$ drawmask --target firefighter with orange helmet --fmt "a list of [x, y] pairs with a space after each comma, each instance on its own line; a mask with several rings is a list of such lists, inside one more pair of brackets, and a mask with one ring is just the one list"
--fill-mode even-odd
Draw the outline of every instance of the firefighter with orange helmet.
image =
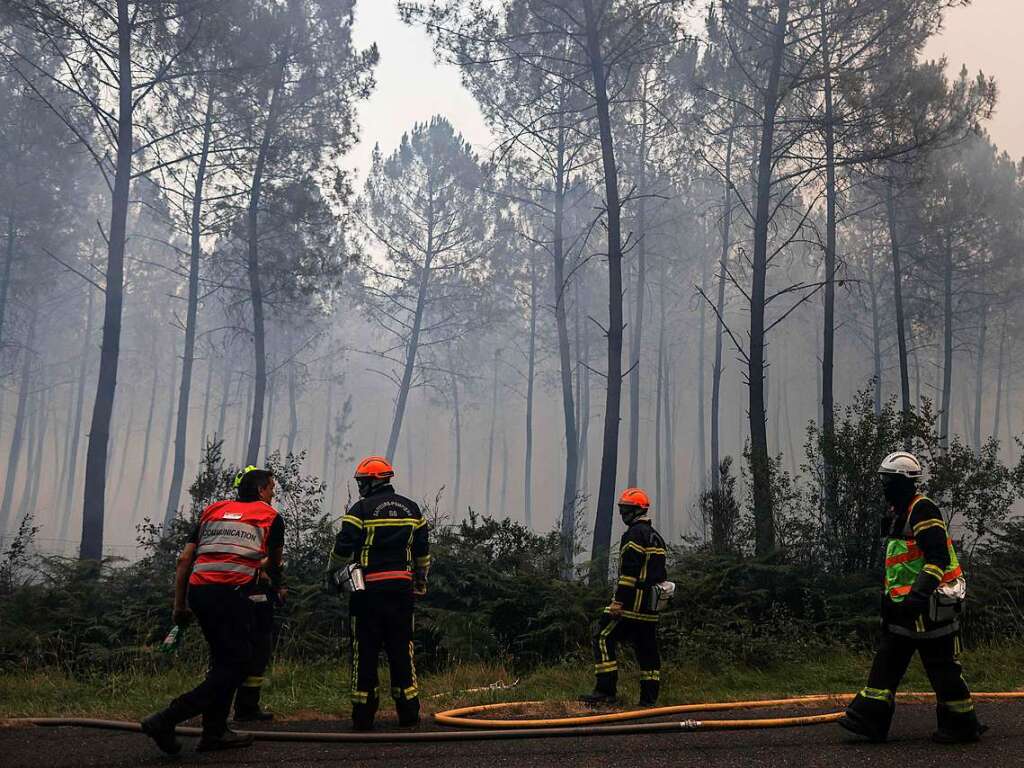
[[260, 634], [252, 598], [268, 589], [281, 590], [283, 574], [284, 521], [271, 504], [276, 486], [272, 471], [249, 466], [236, 476], [237, 500], [218, 501], [204, 510], [177, 562], [173, 622], [182, 627], [195, 616], [210, 647], [210, 665], [203, 683], [172, 701], [165, 709], [142, 720], [141, 728], [165, 753], [176, 754], [182, 748], [175, 735], [175, 725], [202, 714], [202, 734], [197, 748], [200, 752], [249, 746], [254, 737], [230, 731], [226, 722], [235, 692], [262, 662], [259, 649]]
[[658, 611], [675, 587], [667, 579], [665, 541], [650, 523], [650, 498], [641, 488], [627, 488], [619, 499], [620, 516], [627, 527], [620, 540], [618, 578], [612, 602], [604, 610], [595, 628], [593, 639], [596, 684], [593, 692], [580, 697], [583, 702], [590, 704], [616, 703], [618, 670], [617, 646], [620, 641], [630, 642], [634, 646], [640, 671], [640, 706], [651, 707], [656, 704], [660, 686], [660, 657], [657, 639]]
[[350, 593], [350, 632], [352, 640], [351, 679], [352, 718], [356, 730], [371, 730], [379, 703], [378, 687], [378, 660], [382, 649], [387, 656], [390, 672], [391, 688], [400, 726], [412, 726], [419, 722], [419, 701], [413, 649], [413, 597], [426, 594], [430, 558], [427, 522], [416, 503], [394, 491], [391, 480], [395, 473], [387, 458], [372, 456], [360, 461], [355, 472], [360, 498], [344, 516], [328, 564], [328, 586]]
[[959, 661], [961, 647], [960, 617], [966, 592], [965, 579], [943, 516], [934, 502], [919, 492], [918, 483], [924, 471], [916, 456], [899, 450], [885, 457], [878, 471], [885, 499], [889, 506], [886, 540], [884, 589], [882, 599], [882, 634], [866, 686], [857, 694], [838, 723], [846, 730], [874, 741], [886, 741], [894, 712], [896, 691], [914, 654], [918, 653], [936, 694], [938, 727], [932, 738], [940, 743], [975, 742], [987, 728], [980, 724]]

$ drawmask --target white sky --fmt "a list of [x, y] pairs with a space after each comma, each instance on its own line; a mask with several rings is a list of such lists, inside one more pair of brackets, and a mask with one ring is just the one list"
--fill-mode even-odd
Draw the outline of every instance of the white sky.
[[[404, 132], [435, 114], [443, 113], [479, 152], [485, 154], [493, 140], [473, 99], [461, 85], [456, 67], [436, 64], [429, 37], [420, 29], [406, 26], [400, 21], [393, 0], [361, 0], [356, 4], [355, 42], [361, 47], [377, 42], [380, 52], [376, 89], [370, 99], [359, 107], [362, 141], [349, 155], [348, 164], [364, 178], [374, 143], [379, 142], [386, 154], [395, 148]], [[996, 78], [1001, 90], [997, 113], [988, 126], [995, 143], [1016, 158], [1024, 156], [1024, 103], [1020, 97], [1024, 88], [1024, 58], [1021, 54], [1021, 30], [1024, 25], [1024, 0], [975, 0], [970, 6], [949, 11], [944, 32], [930, 43], [925, 54], [932, 59], [946, 54], [952, 76], [965, 63], [973, 74], [979, 70]]]

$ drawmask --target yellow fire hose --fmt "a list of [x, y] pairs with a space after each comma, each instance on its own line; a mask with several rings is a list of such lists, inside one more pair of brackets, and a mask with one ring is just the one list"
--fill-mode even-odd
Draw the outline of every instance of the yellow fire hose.
[[[679, 705], [574, 717], [506, 720], [469, 717], [484, 712], [499, 712], [516, 707], [535, 706], [544, 702], [512, 702], [464, 707], [435, 713], [434, 720], [441, 725], [472, 730], [408, 732], [337, 732], [245, 731], [261, 741], [339, 743], [385, 743], [494, 740], [505, 739], [629, 735], [633, 734], [774, 728], [810, 726], [833, 722], [843, 716], [841, 711], [810, 715], [759, 719], [693, 720], [646, 723], [621, 723], [626, 721], [698, 712], [710, 712], [740, 709], [757, 709], [826, 704], [841, 705], [854, 694], [818, 694], [781, 699]], [[141, 732], [139, 723], [81, 718], [19, 718], [5, 721], [12, 725], [63, 726]], [[1024, 699], [1024, 691], [972, 694], [977, 701]], [[927, 693], [897, 694], [902, 699], [926, 700], [934, 696]], [[200, 736], [199, 728], [177, 727], [177, 734], [185, 736]]]

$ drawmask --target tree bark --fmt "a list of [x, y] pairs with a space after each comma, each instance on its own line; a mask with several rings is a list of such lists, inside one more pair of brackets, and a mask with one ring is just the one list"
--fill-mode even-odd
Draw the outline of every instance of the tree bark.
[[886, 205], [893, 273], [894, 303], [897, 337], [902, 411], [905, 416], [910, 414], [911, 408], [907, 344], [902, 293], [902, 271], [896, 205], [892, 178], [887, 180], [886, 193]]
[[775, 546], [774, 514], [771, 487], [771, 470], [767, 447], [766, 414], [764, 390], [765, 350], [765, 313], [768, 235], [771, 216], [771, 194], [774, 152], [775, 123], [779, 104], [780, 77], [788, 24], [789, 0], [778, 0], [778, 15], [773, 34], [773, 51], [767, 87], [764, 93], [764, 109], [758, 161], [757, 200], [755, 217], [752, 273], [749, 363], [748, 367], [750, 444], [755, 532], [755, 553], [760, 556], [773, 552]]
[[665, 348], [664, 309], [664, 277], [662, 273], [660, 284], [659, 297], [659, 324], [656, 369], [655, 392], [655, 455], [654, 459], [655, 479], [655, 510], [654, 517], [655, 527], [662, 529], [662, 517], [661, 512], [663, 500], [663, 476], [662, 435], [663, 401], [662, 392], [664, 385], [664, 360]]
[[265, 324], [259, 258], [259, 221], [258, 217], [262, 191], [262, 183], [271, 143], [275, 132], [280, 93], [283, 87], [287, 54], [282, 54], [278, 63], [278, 71], [270, 98], [267, 120], [254, 168], [247, 215], [248, 249], [247, 268], [253, 315], [254, 361], [255, 365], [254, 386], [250, 429], [245, 458], [246, 465], [256, 465], [258, 460], [262, 433], [267, 382]]
[[272, 432], [275, 398], [277, 387], [277, 375], [272, 375], [268, 378], [266, 394], [266, 413], [264, 419], [265, 428], [264, 431], [264, 460], [265, 462], [272, 452]]
[[640, 362], [642, 343], [642, 335], [646, 293], [646, 201], [645, 194], [646, 176], [647, 112], [646, 81], [645, 77], [641, 100], [641, 118], [639, 150], [639, 159], [637, 215], [637, 270], [634, 323], [632, 330], [629, 357], [630, 429], [627, 483], [631, 487], [638, 486], [638, 461], [640, 418]]
[[609, 313], [607, 335], [607, 384], [602, 447], [602, 459], [597, 508], [591, 556], [592, 564], [590, 575], [592, 583], [600, 584], [608, 578], [608, 556], [611, 540], [612, 520], [616, 491], [622, 376], [622, 339], [623, 333], [622, 286], [621, 211], [613, 135], [610, 115], [606, 68], [598, 32], [597, 17], [591, 0], [583, 0], [587, 52], [593, 83], [600, 138], [606, 210], [609, 286]]
[[132, 11], [128, 0], [117, 0], [118, 70], [118, 130], [116, 144], [116, 170], [111, 202], [111, 215], [108, 238], [103, 337], [100, 356], [99, 375], [90, 426], [86, 460], [80, 559], [97, 561], [102, 558], [109, 431], [116, 390], [122, 317], [126, 228], [133, 155], [133, 100], [135, 93], [132, 78]]
[[719, 468], [720, 460], [720, 415], [721, 383], [723, 368], [723, 344], [726, 282], [728, 270], [728, 258], [731, 246], [732, 202], [732, 194], [733, 184], [731, 180], [734, 134], [738, 116], [736, 109], [727, 135], [726, 152], [721, 253], [719, 268], [716, 308], [715, 354], [712, 376], [711, 435], [711, 467], [710, 478], [712, 491], [718, 493], [720, 478]]
[[949, 441], [950, 415], [952, 384], [953, 346], [953, 269], [952, 246], [950, 238], [946, 236], [944, 246], [943, 293], [943, 361], [942, 399], [940, 419], [940, 446], [947, 449]]
[[323, 452], [322, 469], [321, 476], [324, 483], [329, 483], [329, 470], [331, 466], [332, 450], [331, 440], [333, 399], [334, 373], [332, 367], [328, 373], [328, 385], [325, 408]]
[[488, 514], [492, 514], [491, 499], [494, 443], [497, 406], [498, 384], [498, 372], [501, 355], [501, 349], [496, 349], [494, 353], [492, 395], [492, 404], [489, 421], [489, 429], [485, 493], [485, 507]]
[[532, 530], [532, 474], [534, 386], [536, 355], [536, 334], [538, 299], [538, 283], [536, 259], [536, 253], [531, 249], [530, 262], [530, 309], [526, 408], [524, 474], [524, 521], [527, 528]]
[[676, 513], [675, 494], [675, 474], [674, 470], [675, 454], [673, 432], [675, 413], [675, 405], [671, 357], [666, 348], [664, 365], [663, 406], [662, 410], [665, 436], [665, 466], [666, 470], [665, 497], [660, 503], [665, 511], [664, 518], [664, 530], [666, 542], [670, 543], [675, 540]]
[[872, 346], [874, 394], [874, 412], [876, 417], [881, 416], [882, 406], [882, 364], [881, 341], [881, 327], [878, 297], [878, 287], [876, 279], [876, 267], [874, 250], [869, 248], [869, 270], [868, 274], [872, 330]]
[[32, 362], [38, 318], [38, 301], [30, 300], [31, 309], [26, 341], [24, 348], [15, 421], [8, 452], [8, 460], [3, 495], [0, 501], [0, 533], [7, 531], [12, 506], [14, 489], [20, 461], [21, 450], [28, 414], [28, 400], [32, 383]]
[[[707, 420], [706, 407], [705, 377], [706, 353], [706, 331], [707, 327], [706, 314], [707, 308], [705, 302], [701, 302], [699, 311], [698, 334], [698, 355], [697, 368], [695, 374], [697, 378], [697, 442], [696, 449], [699, 478], [698, 485], [699, 492], [703, 494], [707, 485], [707, 445], [706, 424]], [[709, 278], [709, 261], [705, 258], [702, 265], [701, 288], [703, 296], [707, 293]]]
[[988, 304], [983, 302], [981, 308], [981, 317], [977, 347], [974, 394], [973, 443], [975, 450], [980, 451], [982, 444], [982, 430], [981, 426], [982, 412], [982, 399], [984, 384], [983, 380], [988, 320]]
[[212, 131], [214, 98], [212, 89], [208, 93], [205, 114], [202, 145], [194, 183], [190, 227], [190, 254], [185, 334], [174, 443], [174, 454], [169, 493], [166, 504], [164, 518], [165, 525], [169, 524], [176, 514], [180, 500], [187, 444], [187, 430], [194, 358], [199, 294], [199, 277], [201, 249], [203, 193]]
[[213, 365], [212, 357], [207, 358], [206, 373], [206, 378], [204, 388], [203, 405], [203, 409], [200, 434], [201, 438], [200, 445], [200, 450], [205, 445], [208, 434], [208, 425], [210, 406], [212, 397]]

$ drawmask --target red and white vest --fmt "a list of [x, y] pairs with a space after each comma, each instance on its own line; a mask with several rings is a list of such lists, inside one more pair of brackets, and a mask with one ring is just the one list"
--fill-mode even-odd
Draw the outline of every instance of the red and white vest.
[[216, 584], [227, 585], [246, 585], [255, 578], [263, 560], [268, 555], [270, 527], [279, 514], [274, 508], [263, 502], [219, 501], [207, 507], [201, 515], [196, 561], [189, 582], [193, 586]]

